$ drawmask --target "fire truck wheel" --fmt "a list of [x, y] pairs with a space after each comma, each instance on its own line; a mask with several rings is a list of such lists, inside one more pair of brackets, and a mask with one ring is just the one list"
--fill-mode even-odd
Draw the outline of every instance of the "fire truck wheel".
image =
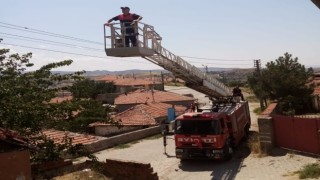
[[225, 158], [225, 160], [231, 160], [232, 156], [233, 156], [234, 150], [235, 149], [231, 148], [233, 147], [228, 144], [226, 144], [224, 148]]
[[247, 140], [249, 137], [249, 127], [247, 124], [244, 128], [244, 133], [243, 140]]

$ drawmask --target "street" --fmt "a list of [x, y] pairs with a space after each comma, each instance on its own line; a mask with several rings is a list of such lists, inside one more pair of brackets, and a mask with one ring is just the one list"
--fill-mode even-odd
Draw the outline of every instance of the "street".
[[[169, 136], [167, 140], [166, 153], [164, 153], [163, 138], [149, 139], [145, 139], [135, 144], [132, 144], [130, 147], [121, 149], [113, 148], [98, 152], [95, 154], [101, 162], [108, 158], [141, 162], [146, 163], [150, 163], [161, 179], [166, 180], [175, 179], [179, 180], [212, 179], [216, 180], [223, 179], [239, 179], [243, 180], [252, 179], [266, 180], [275, 179], [298, 179], [298, 177], [290, 175], [293, 172], [298, 170], [305, 164], [316, 162], [315, 158], [289, 153], [286, 151], [280, 149], [276, 156], [257, 157], [257, 155], [250, 152], [246, 142], [241, 143], [236, 150], [233, 158], [229, 161], [197, 160], [190, 160], [181, 162], [179, 159], [175, 158], [175, 150], [173, 136]], [[185, 87], [174, 87], [168, 91], [183, 94], [191, 93], [200, 100], [201, 97], [204, 101], [204, 95], [200, 93], [193, 93], [193, 90]], [[250, 103], [250, 112], [252, 120], [251, 134], [257, 133], [258, 128], [257, 123], [257, 115], [252, 112], [252, 110], [260, 105], [257, 103]]]

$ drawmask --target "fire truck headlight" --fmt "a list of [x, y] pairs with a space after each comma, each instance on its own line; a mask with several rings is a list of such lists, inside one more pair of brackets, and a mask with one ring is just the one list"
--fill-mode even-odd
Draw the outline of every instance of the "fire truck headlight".
[[223, 150], [212, 150], [212, 153], [223, 153]]
[[177, 154], [178, 153], [182, 153], [183, 151], [183, 149], [176, 149]]

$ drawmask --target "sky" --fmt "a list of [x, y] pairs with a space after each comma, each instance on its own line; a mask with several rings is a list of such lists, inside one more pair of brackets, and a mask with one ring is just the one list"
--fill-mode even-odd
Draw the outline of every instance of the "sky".
[[[131, 8], [131, 13], [135, 13], [143, 17], [141, 22], [152, 25], [162, 38], [162, 46], [176, 55], [181, 56], [191, 64], [199, 67], [254, 68], [253, 60], [260, 59], [262, 66], [287, 52], [298, 58], [300, 63], [308, 67], [320, 67], [320, 10], [309, 0], [270, 0], [266, 1], [250, 0], [231, 0], [227, 1], [215, 0], [206, 0], [190, 1], [184, 0], [163, 0], [159, 1], [145, 0], [97, 0], [93, 1], [83, 0], [54, 0], [49, 1], [37, 0], [11, 0], [1, 2], [0, 21], [0, 38], [4, 39], [0, 44], [0, 48], [10, 48], [12, 53], [22, 54], [32, 52], [34, 57], [30, 60], [36, 65], [31, 69], [36, 69], [48, 63], [69, 59], [74, 61], [70, 66], [57, 69], [58, 70], [73, 71], [84, 70], [88, 71], [97, 70], [105, 70], [114, 71], [132, 69], [138, 69], [149, 70], [162, 68], [144, 59], [136, 57], [128, 58], [119, 58], [106, 56], [103, 43], [103, 24], [109, 19], [122, 13], [120, 7], [127, 6]], [[88, 40], [92, 43], [84, 42], [23, 31], [31, 29], [43, 31]], [[60, 44], [44, 42], [43, 40], [60, 42]], [[74, 54], [69, 54], [51, 51], [62, 51]]]

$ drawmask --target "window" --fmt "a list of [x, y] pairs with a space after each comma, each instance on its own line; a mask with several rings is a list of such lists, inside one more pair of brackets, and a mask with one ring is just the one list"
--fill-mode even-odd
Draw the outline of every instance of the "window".
[[220, 121], [218, 120], [176, 120], [176, 124], [175, 129], [176, 134], [206, 134], [217, 135], [221, 133], [221, 128]]

